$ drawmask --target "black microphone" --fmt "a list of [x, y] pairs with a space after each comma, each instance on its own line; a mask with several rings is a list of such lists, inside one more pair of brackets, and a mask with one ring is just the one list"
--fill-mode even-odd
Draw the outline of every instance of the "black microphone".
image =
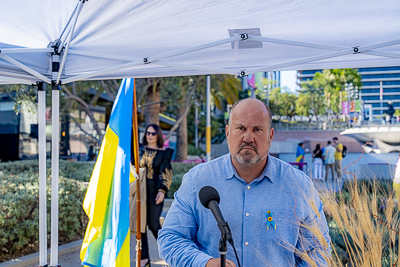
[[219, 207], [220, 197], [218, 192], [214, 187], [210, 186], [205, 186], [200, 189], [199, 194], [199, 198], [202, 205], [206, 208], [210, 209], [215, 218], [217, 222], [218, 227], [220, 230], [222, 235], [225, 236], [227, 241], [233, 246], [233, 240], [232, 236], [231, 231], [228, 224], [224, 219], [220, 209]]

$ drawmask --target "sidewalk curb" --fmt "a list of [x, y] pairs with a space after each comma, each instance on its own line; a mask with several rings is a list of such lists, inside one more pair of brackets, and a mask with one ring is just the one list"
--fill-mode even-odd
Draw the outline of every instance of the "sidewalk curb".
[[[8, 261], [6, 262], [0, 263], [0, 267], [23, 267], [31, 265], [38, 265], [39, 263], [39, 252]], [[59, 246], [58, 256], [62, 255], [80, 250], [81, 245], [83, 240], [82, 239], [70, 243]], [[47, 250], [48, 258], [50, 255], [50, 249]]]

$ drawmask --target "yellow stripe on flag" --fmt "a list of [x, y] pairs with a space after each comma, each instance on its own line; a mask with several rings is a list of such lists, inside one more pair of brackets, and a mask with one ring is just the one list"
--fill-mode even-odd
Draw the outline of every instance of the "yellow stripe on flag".
[[82, 244], [80, 257], [83, 262], [89, 244], [95, 241], [101, 233], [101, 229], [103, 225], [104, 219], [106, 212], [112, 182], [116, 156], [119, 141], [118, 137], [110, 127], [107, 127], [106, 133], [104, 137], [98, 158], [95, 165], [83, 204], [84, 209], [89, 218], [88, 224]]
[[116, 259], [115, 267], [121, 267], [130, 266], [130, 230], [129, 230], [126, 236], [123, 244]]

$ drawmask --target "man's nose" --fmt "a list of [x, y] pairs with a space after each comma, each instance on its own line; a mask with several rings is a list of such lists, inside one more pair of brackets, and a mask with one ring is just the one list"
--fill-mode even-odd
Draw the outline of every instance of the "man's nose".
[[244, 133], [243, 140], [244, 142], [249, 143], [253, 142], [254, 141], [254, 137], [252, 132], [251, 131], [247, 131]]

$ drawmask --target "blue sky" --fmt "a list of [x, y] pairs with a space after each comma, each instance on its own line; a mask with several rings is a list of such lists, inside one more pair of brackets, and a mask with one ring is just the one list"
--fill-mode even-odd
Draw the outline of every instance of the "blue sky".
[[281, 88], [284, 88], [282, 87], [287, 86], [290, 90], [291, 92], [295, 93], [296, 87], [296, 70], [292, 70], [294, 71], [281, 71]]

